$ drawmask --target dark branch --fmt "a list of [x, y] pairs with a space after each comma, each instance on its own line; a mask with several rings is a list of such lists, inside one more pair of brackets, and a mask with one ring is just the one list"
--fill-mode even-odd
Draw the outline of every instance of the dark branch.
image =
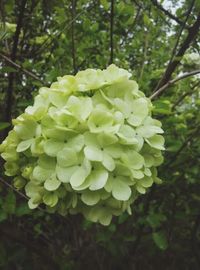
[[[30, 199], [23, 193], [10, 184], [5, 180], [2, 178], [0, 178], [0, 182], [17, 193], [19, 195], [21, 195], [19, 196], [25, 199], [28, 200]], [[36, 207], [39, 209], [39, 210], [44, 212], [45, 210], [39, 206]]]
[[182, 21], [177, 17], [164, 8], [162, 5], [157, 2], [157, 0], [151, 0], [151, 1], [155, 7], [157, 7], [159, 9], [166, 15], [170, 18], [177, 22], [178, 24], [182, 25], [185, 23]]
[[75, 40], [74, 34], [75, 26], [75, 22], [74, 18], [76, 17], [75, 15], [76, 9], [76, 5], [75, 1], [77, 0], [71, 0], [71, 14], [72, 18], [71, 33], [72, 50], [72, 55], [73, 69], [73, 73], [76, 74], [77, 70], [76, 59], [76, 55]]
[[200, 130], [200, 126], [197, 126], [197, 127], [189, 136], [183, 143], [182, 145], [169, 161], [170, 162], [166, 163], [166, 168], [170, 168], [171, 164], [173, 164], [175, 160], [176, 162], [177, 158], [188, 145], [192, 143], [196, 137], [197, 136], [199, 135]]
[[150, 96], [150, 99], [153, 99], [158, 96], [165, 90], [170, 86], [174, 84], [180, 80], [187, 78], [187, 77], [195, 75], [200, 73], [200, 70], [197, 70], [190, 72], [182, 74], [182, 75], [177, 77], [177, 78], [174, 79], [169, 81], [160, 88]]
[[190, 90], [186, 92], [181, 96], [179, 98], [174, 104], [171, 109], [173, 111], [185, 98], [186, 97], [193, 94], [196, 89], [198, 89], [199, 85], [200, 85], [200, 81], [197, 82], [199, 83], [197, 83], [193, 86], [192, 86]]
[[174, 47], [172, 53], [168, 66], [169, 66], [174, 59], [174, 58], [176, 54], [179, 43], [182, 33], [186, 27], [186, 24], [190, 14], [193, 8], [195, 0], [193, 0], [188, 10], [187, 11], [186, 17], [181, 27], [177, 36], [176, 42]]
[[0, 52], [0, 57], [1, 57], [12, 66], [17, 69], [21, 71], [25, 74], [31, 77], [36, 80], [40, 81], [42, 83], [44, 82], [32, 72], [24, 68], [20, 65], [14, 62], [9, 58], [5, 55]]
[[[11, 55], [11, 61], [15, 62], [16, 60], [17, 50], [19, 39], [20, 34], [22, 26], [25, 8], [27, 1], [28, 0], [22, 0], [19, 13], [16, 29], [14, 36], [13, 43], [13, 45]], [[5, 118], [6, 122], [11, 122], [12, 114], [13, 95], [14, 87], [14, 73], [12, 72], [10, 72], [8, 78], [8, 87], [6, 99], [5, 114]]]
[[27, 200], [29, 199], [26, 195], [15, 188], [11, 185], [5, 180], [2, 178], [0, 178], [0, 182], [7, 186], [9, 188], [16, 192], [16, 193]]
[[112, 64], [113, 62], [113, 53], [114, 49], [113, 38], [113, 32], [114, 16], [114, 0], [111, 0], [110, 15], [110, 59], [109, 63]]
[[162, 79], [160, 81], [155, 90], [155, 91], [162, 87], [164, 85], [170, 80], [171, 76], [180, 62], [184, 54], [196, 37], [198, 33], [200, 26], [200, 13], [199, 13], [195, 22], [192, 27], [191, 26], [188, 30], [188, 34], [181, 46], [174, 58], [174, 60], [168, 65], [164, 75]]

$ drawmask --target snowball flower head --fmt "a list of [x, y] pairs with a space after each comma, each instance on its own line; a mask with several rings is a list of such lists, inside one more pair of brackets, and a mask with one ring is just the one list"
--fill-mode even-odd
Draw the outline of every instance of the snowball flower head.
[[136, 82], [130, 79], [131, 73], [114, 65], [110, 65], [106, 70], [87, 69], [79, 72], [74, 76], [59, 77], [57, 82], [53, 83], [50, 88], [42, 87], [35, 98], [33, 106], [29, 106], [22, 115], [13, 121], [14, 127], [0, 147], [5, 164], [6, 175], [14, 177], [13, 184], [18, 189], [23, 189], [29, 198], [28, 205], [32, 210], [42, 204], [46, 205], [47, 210], [51, 212], [57, 212], [63, 215], [69, 214], [82, 213], [88, 220], [106, 225], [110, 223], [113, 216], [117, 216], [126, 211], [131, 215], [131, 205], [139, 194], [143, 194], [154, 182], [159, 183], [156, 167], [161, 164], [163, 160], [161, 151], [164, 150], [161, 123], [151, 117], [152, 106], [150, 100], [139, 90]]

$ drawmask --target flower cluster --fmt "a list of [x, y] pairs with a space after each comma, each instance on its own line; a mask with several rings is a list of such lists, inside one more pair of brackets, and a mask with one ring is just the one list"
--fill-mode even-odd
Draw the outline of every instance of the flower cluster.
[[131, 73], [114, 65], [110, 65], [106, 70], [87, 69], [79, 72], [74, 76], [59, 77], [57, 82], [53, 83], [50, 88], [42, 87], [35, 99], [33, 106], [29, 106], [17, 119], [13, 120], [14, 127], [0, 147], [5, 164], [6, 175], [14, 177], [14, 186], [18, 189], [24, 189], [26, 194], [30, 198], [28, 204], [30, 208], [34, 209], [40, 204], [45, 204], [48, 211], [57, 212], [63, 215], [70, 213], [82, 213], [88, 220], [106, 225], [110, 223], [113, 215], [117, 216], [126, 211], [131, 214], [130, 206], [137, 197], [139, 193], [143, 194], [154, 182], [158, 183], [162, 181], [157, 177], [156, 167], [164, 161], [160, 150], [164, 150], [161, 123], [151, 117], [152, 106], [150, 100], [139, 90], [136, 82], [130, 79]]

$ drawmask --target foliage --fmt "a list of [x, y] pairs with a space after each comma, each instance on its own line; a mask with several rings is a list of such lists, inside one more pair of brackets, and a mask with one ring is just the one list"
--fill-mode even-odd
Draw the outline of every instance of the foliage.
[[[199, 132], [200, 128], [199, 75], [188, 77], [173, 84], [153, 100], [153, 117], [160, 120], [165, 131], [166, 148], [164, 162], [159, 168], [158, 173], [163, 180], [162, 184], [151, 188], [144, 196], [140, 196], [135, 200], [131, 217], [126, 213], [113, 219], [110, 225], [106, 227], [91, 223], [78, 215], [63, 217], [57, 214], [49, 214], [42, 208], [31, 211], [27, 208], [27, 202], [20, 190], [16, 192], [11, 189], [12, 177], [6, 177], [1, 166], [1, 180], [0, 203], [0, 269], [8, 270], [13, 269], [94, 269], [161, 269], [196, 269], [200, 268], [199, 254], [200, 232], [199, 158], [200, 148]], [[32, 105], [40, 87], [47, 86], [59, 76], [66, 74], [74, 74], [78, 71], [88, 68], [104, 68], [112, 62], [133, 74], [133, 80], [138, 82], [140, 90], [148, 97], [160, 86], [183, 73], [199, 69], [199, 47], [200, 37], [197, 33], [199, 29], [199, 1], [186, 0], [182, 1], [130, 0], [115, 1], [55, 0], [22, 0], [18, 1], [8, 0], [1, 3], [0, 44], [1, 73], [0, 82], [0, 110], [1, 114], [0, 125], [2, 141], [6, 137], [11, 118], [15, 118], [23, 112], [27, 106]]]

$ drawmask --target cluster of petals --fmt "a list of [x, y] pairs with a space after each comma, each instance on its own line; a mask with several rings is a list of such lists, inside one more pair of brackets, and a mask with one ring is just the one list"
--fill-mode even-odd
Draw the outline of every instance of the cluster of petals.
[[14, 127], [0, 147], [1, 154], [5, 162], [5, 173], [9, 176], [13, 176], [15, 188], [24, 190], [29, 199], [28, 206], [33, 209], [44, 203], [48, 211], [57, 212], [63, 215], [81, 213], [90, 221], [99, 222], [104, 225], [109, 225], [113, 216], [117, 216], [126, 211], [131, 214], [131, 205], [139, 194], [144, 194], [151, 185], [161, 181], [157, 176], [156, 167], [163, 162], [162, 151], [164, 147], [163, 131], [159, 121], [152, 118], [151, 113], [152, 105], [149, 99], [139, 90], [136, 82], [130, 79], [131, 73], [114, 65], [110, 65], [106, 70], [87, 69], [79, 72], [74, 76], [68, 75], [61, 77], [48, 88], [43, 86], [35, 98], [33, 106], [27, 107], [24, 113], [13, 121]]

